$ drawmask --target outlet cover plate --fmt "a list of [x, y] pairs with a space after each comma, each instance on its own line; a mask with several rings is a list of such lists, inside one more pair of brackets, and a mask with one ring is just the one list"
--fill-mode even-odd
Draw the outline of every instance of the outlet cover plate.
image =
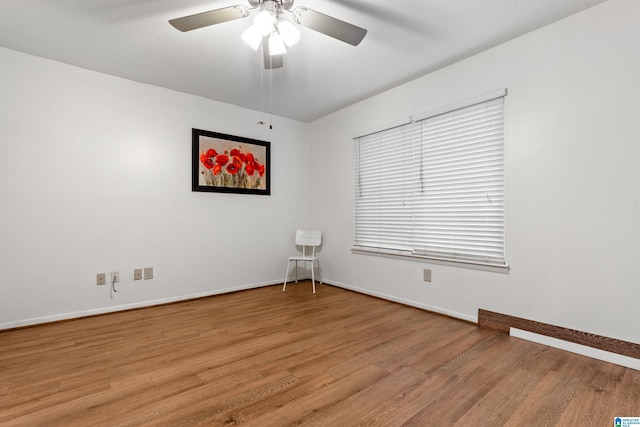
[[96, 277], [97, 282], [96, 282], [98, 286], [107, 284], [106, 283], [106, 274], [104, 273], [98, 273]]
[[153, 267], [147, 267], [149, 268], [144, 268], [144, 280], [153, 279]]
[[120, 281], [119, 272], [111, 272], [111, 283], [117, 282], [116, 283]]
[[143, 278], [142, 269], [140, 268], [136, 269], [134, 269], [134, 280], [140, 280]]
[[426, 282], [431, 282], [431, 270], [429, 269], [424, 269], [423, 274], [423, 280]]

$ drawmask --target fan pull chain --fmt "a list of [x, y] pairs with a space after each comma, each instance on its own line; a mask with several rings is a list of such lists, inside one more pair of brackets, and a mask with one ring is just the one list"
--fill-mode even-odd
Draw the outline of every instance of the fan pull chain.
[[[272, 82], [273, 78], [273, 68], [271, 67], [269, 71], [269, 80], [270, 78], [269, 86], [270, 86], [269, 90], [270, 94], [269, 93], [270, 99], [270, 104], [269, 121], [270, 121], [269, 125], [269, 129], [273, 129], [272, 122], [273, 102], [273, 91], [272, 86], [273, 86]], [[272, 56], [270, 56], [270, 61], [272, 61]]]
[[[265, 125], [266, 123], [264, 119], [264, 68], [266, 68], [262, 66], [261, 60], [260, 63], [260, 120], [256, 123], [260, 125]], [[273, 56], [269, 55], [268, 59], [270, 63], [269, 72], [269, 97], [270, 108], [269, 116], [270, 114], [269, 123], [269, 129], [273, 129], [272, 120], [273, 99], [272, 80], [272, 57]]]
[[264, 106], [264, 100], [263, 102], [264, 94], [264, 86], [263, 82], [264, 68], [262, 64], [262, 61], [258, 61], [258, 62], [260, 69], [260, 119], [257, 123], [257, 124], [261, 125], [265, 124], [263, 116]]

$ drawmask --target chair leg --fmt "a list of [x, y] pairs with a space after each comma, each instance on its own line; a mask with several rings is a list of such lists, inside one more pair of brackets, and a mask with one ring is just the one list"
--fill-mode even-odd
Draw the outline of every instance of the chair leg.
[[314, 272], [314, 264], [312, 260], [311, 262], [311, 266], [312, 284], [313, 292], [315, 295], [316, 291], [315, 281]]
[[297, 264], [298, 262], [296, 259], [295, 264], [295, 283], [298, 283], [298, 268]]
[[290, 266], [291, 261], [288, 261], [287, 268], [284, 280], [283, 291], [283, 293], [286, 289], [287, 280]]

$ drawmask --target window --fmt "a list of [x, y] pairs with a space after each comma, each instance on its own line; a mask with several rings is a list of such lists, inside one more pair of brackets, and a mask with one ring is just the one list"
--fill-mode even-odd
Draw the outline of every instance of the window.
[[504, 100], [506, 90], [449, 109], [428, 114], [354, 138], [355, 157], [354, 250], [427, 258], [431, 260], [505, 268], [504, 241]]

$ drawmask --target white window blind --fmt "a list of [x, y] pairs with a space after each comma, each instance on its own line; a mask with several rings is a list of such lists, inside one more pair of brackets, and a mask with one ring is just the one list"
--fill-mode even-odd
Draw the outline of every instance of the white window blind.
[[381, 131], [355, 139], [355, 159], [354, 246], [358, 249], [397, 253], [442, 260], [496, 266], [505, 266], [504, 242], [504, 97], [503, 96]]
[[417, 162], [415, 148], [412, 139], [412, 126], [409, 124], [400, 126], [363, 137], [356, 144], [356, 192], [355, 215], [356, 220], [355, 239], [357, 245], [362, 246], [407, 251], [412, 251], [412, 232], [413, 212], [412, 208]]

